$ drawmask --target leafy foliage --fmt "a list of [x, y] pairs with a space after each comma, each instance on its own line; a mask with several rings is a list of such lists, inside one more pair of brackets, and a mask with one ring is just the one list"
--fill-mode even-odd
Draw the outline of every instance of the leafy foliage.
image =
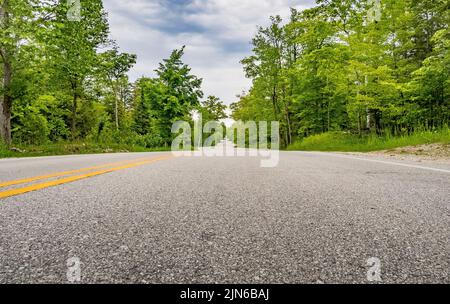
[[380, 20], [372, 22], [368, 17], [373, 1], [359, 0], [354, 1], [318, 0], [316, 7], [300, 12], [292, 9], [290, 19], [285, 25], [279, 16], [272, 17], [270, 26], [259, 29], [253, 41], [253, 55], [242, 60], [245, 72], [254, 81], [251, 90], [232, 106], [234, 119], [240, 120], [281, 120], [284, 147], [292, 144], [295, 140], [326, 132], [348, 131], [362, 135], [366, 133], [382, 134], [386, 133], [400, 135], [424, 128], [437, 129], [448, 125], [450, 116], [449, 79], [449, 17], [448, 2], [439, 0], [432, 1], [392, 0], [383, 0]]
[[70, 21], [67, 17], [69, 8], [67, 1], [1, 0], [0, 5], [1, 10], [0, 35], [0, 74], [2, 78], [0, 92], [0, 140], [8, 145], [37, 145], [52, 146], [52, 143], [85, 142], [114, 145], [137, 146], [148, 148], [168, 146], [172, 138], [171, 129], [172, 123], [181, 119], [189, 120], [189, 112], [193, 109], [200, 109], [212, 118], [225, 118], [225, 106], [216, 98], [209, 98], [203, 107], [200, 102], [203, 95], [201, 88], [202, 80], [191, 74], [191, 69], [181, 60], [185, 49], [174, 50], [168, 59], [164, 60], [156, 70], [156, 79], [142, 78], [131, 84], [127, 74], [137, 61], [136, 55], [120, 52], [119, 46], [109, 38], [109, 27], [106, 13], [101, 0], [82, 0], [80, 21]]
[[[242, 60], [245, 73], [253, 82], [251, 89], [239, 97], [239, 101], [231, 105], [233, 119], [241, 121], [280, 121], [282, 145], [286, 147], [305, 138], [322, 134], [349, 134], [358, 138], [387, 135], [405, 136], [420, 130], [434, 131], [448, 126], [450, 115], [450, 12], [447, 0], [382, 0], [382, 15], [375, 23], [368, 17], [373, 1], [365, 0], [318, 0], [314, 8], [302, 11], [292, 9], [290, 19], [284, 22], [279, 16], [272, 16], [270, 26], [259, 28], [253, 40], [253, 54]], [[127, 74], [137, 61], [136, 55], [121, 52], [119, 47], [109, 36], [109, 23], [101, 0], [82, 0], [81, 21], [71, 21], [67, 19], [68, 1], [50, 0], [0, 0], [0, 139], [7, 145], [63, 145], [68, 142], [88, 142], [103, 145], [137, 146], [149, 148], [169, 146], [172, 139], [171, 125], [178, 120], [191, 121], [190, 112], [197, 109], [206, 121], [226, 119], [226, 106], [215, 96], [204, 97], [201, 88], [202, 82], [183, 61], [184, 47], [173, 51], [157, 68], [155, 78], [142, 78], [131, 84]]]

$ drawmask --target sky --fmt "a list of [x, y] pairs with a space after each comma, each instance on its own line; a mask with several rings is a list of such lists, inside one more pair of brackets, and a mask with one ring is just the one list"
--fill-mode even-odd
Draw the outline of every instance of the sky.
[[129, 74], [132, 81], [142, 76], [153, 77], [159, 62], [170, 56], [171, 51], [186, 46], [184, 60], [192, 69], [192, 73], [203, 79], [202, 88], [206, 96], [211, 95], [217, 96], [227, 105], [237, 101], [236, 95], [250, 88], [252, 82], [245, 77], [240, 61], [251, 54], [251, 41], [256, 32], [258, 25], [265, 26], [269, 24], [269, 17], [277, 14], [287, 18], [291, 7], [302, 9], [314, 6], [314, 0], [133, 0], [129, 1], [119, 0], [104, 0], [104, 6], [108, 13], [112, 38], [117, 41], [121, 51], [136, 54], [139, 61]]

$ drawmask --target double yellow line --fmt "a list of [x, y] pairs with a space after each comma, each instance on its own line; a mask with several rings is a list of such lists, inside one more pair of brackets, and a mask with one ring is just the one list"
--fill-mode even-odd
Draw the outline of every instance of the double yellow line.
[[[74, 170], [38, 176], [17, 180], [4, 182], [0, 183], [0, 188], [10, 186], [28, 183], [45, 179], [61, 177], [83, 172], [87, 172], [89, 173], [59, 179], [15, 189], [7, 190], [0, 193], [0, 199], [22, 194], [33, 191], [39, 190], [50, 187], [64, 184], [88, 178], [112, 172], [144, 165], [173, 158], [172, 154], [155, 158], [145, 158], [102, 165], [90, 167]], [[89, 172], [97, 169], [104, 169], [96, 171]]]

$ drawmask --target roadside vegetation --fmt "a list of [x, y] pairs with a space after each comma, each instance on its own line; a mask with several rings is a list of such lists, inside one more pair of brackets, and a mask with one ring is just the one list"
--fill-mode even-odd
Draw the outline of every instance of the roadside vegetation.
[[184, 46], [174, 51], [156, 67], [147, 67], [154, 70], [154, 77], [144, 77], [132, 82], [127, 75], [138, 60], [136, 55], [122, 52], [116, 42], [110, 38], [108, 19], [101, 0], [82, 0], [80, 20], [69, 20], [70, 1], [52, 0], [48, 1], [32, 0], [0, 0], [0, 143], [0, 157], [113, 152], [128, 151], [145, 151], [168, 150], [175, 135], [171, 133], [171, 125], [177, 120], [191, 121], [190, 112], [194, 110], [202, 113], [205, 121], [224, 119], [226, 106], [215, 96], [204, 96], [201, 89], [202, 79], [192, 74], [189, 66], [183, 63]]
[[450, 121], [450, 13], [447, 0], [389, 0], [377, 1], [355, 0], [317, 0], [314, 8], [301, 11], [292, 9], [290, 19], [284, 20], [278, 16], [272, 17], [270, 26], [259, 28], [253, 40], [253, 54], [242, 61], [247, 77], [253, 81], [252, 88], [240, 96], [240, 100], [232, 105], [233, 119], [245, 121], [279, 121], [281, 125], [281, 147], [290, 149], [354, 151], [370, 151], [398, 146], [448, 140], [448, 125]]
[[336, 152], [368, 152], [386, 150], [402, 147], [424, 145], [437, 143], [446, 144], [450, 144], [450, 130], [447, 128], [436, 131], [418, 131], [410, 135], [394, 136], [388, 134], [383, 136], [377, 135], [368, 135], [360, 136], [356, 134], [352, 134], [347, 132], [332, 132], [311, 136], [295, 143], [289, 146], [287, 150], [313, 151]]
[[112, 143], [108, 144], [104, 143], [80, 142], [70, 142], [51, 143], [40, 145], [17, 145], [13, 147], [8, 147], [4, 144], [0, 144], [0, 158], [31, 157], [45, 156], [62, 155], [92, 154], [111, 153], [142, 152], [146, 152], [167, 151], [171, 148], [157, 147], [159, 148], [147, 148], [142, 146], [131, 144], [124, 144]]

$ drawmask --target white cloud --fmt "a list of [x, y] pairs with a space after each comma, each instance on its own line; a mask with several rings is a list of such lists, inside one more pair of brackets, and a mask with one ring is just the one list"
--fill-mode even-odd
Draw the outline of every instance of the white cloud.
[[304, 8], [313, 6], [312, 0], [205, 0], [136, 0], [132, 1], [112, 0], [104, 0], [105, 7], [109, 14], [109, 18], [112, 38], [116, 40], [122, 51], [138, 54], [138, 63], [129, 74], [133, 80], [141, 76], [154, 76], [153, 71], [161, 60], [168, 57], [173, 49], [186, 45], [185, 56], [185, 62], [189, 64], [193, 73], [204, 79], [203, 88], [205, 95], [216, 95], [228, 104], [236, 101], [235, 96], [250, 87], [250, 81], [246, 79], [239, 61], [251, 53], [250, 42], [255, 33], [258, 25], [268, 25], [270, 15], [280, 14], [285, 17], [289, 16], [289, 7]]

